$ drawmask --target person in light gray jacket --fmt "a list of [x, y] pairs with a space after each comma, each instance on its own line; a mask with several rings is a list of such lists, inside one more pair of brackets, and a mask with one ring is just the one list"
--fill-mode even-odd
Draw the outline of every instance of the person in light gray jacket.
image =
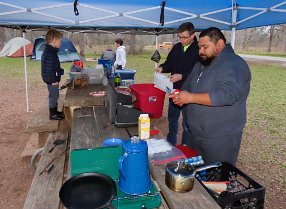
[[110, 60], [113, 64], [115, 61], [115, 54], [110, 48], [106, 48], [108, 49], [104, 51], [103, 52], [101, 56], [101, 59], [106, 60]]

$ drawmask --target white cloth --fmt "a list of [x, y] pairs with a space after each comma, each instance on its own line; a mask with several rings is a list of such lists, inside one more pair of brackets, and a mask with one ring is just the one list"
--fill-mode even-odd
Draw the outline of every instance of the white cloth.
[[116, 60], [114, 64], [115, 65], [113, 66], [122, 65], [123, 70], [124, 69], [126, 65], [126, 52], [125, 48], [126, 50], [125, 46], [119, 46], [116, 51]]
[[166, 152], [172, 150], [172, 146], [164, 139], [149, 139], [147, 140], [146, 140], [148, 147], [148, 155], [152, 156], [153, 155], [159, 153]]

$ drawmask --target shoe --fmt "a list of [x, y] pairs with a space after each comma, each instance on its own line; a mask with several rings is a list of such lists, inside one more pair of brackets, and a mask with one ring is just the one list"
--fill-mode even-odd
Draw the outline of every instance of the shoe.
[[62, 120], [63, 118], [64, 120], [65, 116], [63, 112], [59, 112], [56, 108], [56, 112], [59, 117], [61, 117]]
[[[58, 115], [62, 118], [60, 119], [64, 119], [65, 117], [64, 113], [63, 112], [59, 112], [56, 106], [55, 111], [57, 114]], [[58, 107], [58, 102], [57, 105]]]
[[62, 118], [63, 117], [59, 117], [61, 116], [57, 114], [57, 110], [56, 109], [58, 108], [51, 108], [49, 109], [50, 113], [49, 118], [51, 120], [61, 120]]

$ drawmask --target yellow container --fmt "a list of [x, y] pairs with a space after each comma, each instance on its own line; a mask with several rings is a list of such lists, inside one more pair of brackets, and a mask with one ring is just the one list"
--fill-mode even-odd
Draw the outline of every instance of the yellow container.
[[140, 117], [138, 119], [138, 130], [139, 138], [142, 139], [149, 139], [150, 135], [150, 119], [148, 114], [140, 114]]

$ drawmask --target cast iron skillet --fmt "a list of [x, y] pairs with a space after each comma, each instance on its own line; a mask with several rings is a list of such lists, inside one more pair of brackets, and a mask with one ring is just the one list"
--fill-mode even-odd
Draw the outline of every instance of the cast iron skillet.
[[69, 209], [94, 209], [107, 207], [112, 209], [111, 203], [112, 199], [116, 196], [116, 185], [113, 179], [106, 175], [99, 173], [84, 173], [79, 175], [78, 175], [71, 178], [63, 184], [59, 193], [60, 198], [64, 206]]

